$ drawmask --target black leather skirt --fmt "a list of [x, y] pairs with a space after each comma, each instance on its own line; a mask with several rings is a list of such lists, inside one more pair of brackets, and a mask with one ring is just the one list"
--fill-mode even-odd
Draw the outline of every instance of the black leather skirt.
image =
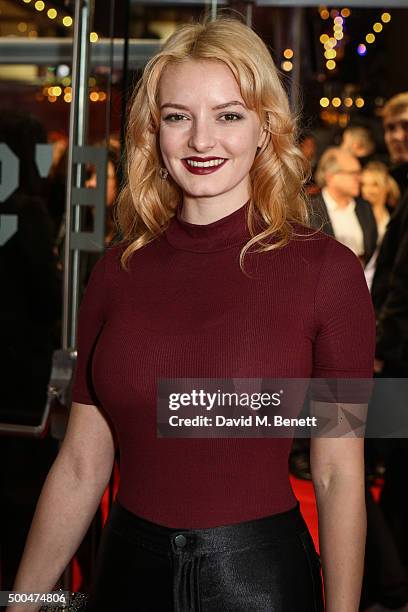
[[289, 511], [250, 521], [207, 529], [173, 529], [152, 523], [133, 514], [115, 501], [103, 531], [97, 560], [96, 573], [86, 612], [320, 612], [324, 610], [320, 561], [298, 505]]

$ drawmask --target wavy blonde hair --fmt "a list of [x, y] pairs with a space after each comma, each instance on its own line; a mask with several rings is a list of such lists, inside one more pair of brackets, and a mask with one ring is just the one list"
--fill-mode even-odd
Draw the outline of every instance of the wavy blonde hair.
[[[158, 93], [161, 75], [168, 65], [189, 60], [209, 60], [223, 62], [232, 72], [239, 86], [243, 100], [248, 108], [256, 111], [266, 132], [264, 144], [257, 154], [250, 172], [251, 188], [247, 222], [251, 237], [240, 252], [240, 265], [242, 269], [245, 252], [255, 243], [259, 243], [261, 252], [282, 247], [296, 234], [294, 223], [308, 226], [308, 208], [304, 188], [309, 172], [308, 162], [296, 144], [297, 132], [296, 120], [291, 113], [287, 96], [267, 47], [252, 29], [235, 19], [220, 18], [214, 21], [183, 25], [169, 37], [162, 48], [147, 64], [132, 96], [126, 135], [126, 182], [118, 199], [116, 215], [123, 242], [130, 243], [122, 255], [121, 262], [123, 269], [132, 253], [157, 237], [166, 229], [182, 197], [181, 190], [172, 179], [161, 180], [158, 169], [163, 165], [157, 136], [160, 124]], [[255, 234], [255, 213], [261, 220], [261, 233]]]

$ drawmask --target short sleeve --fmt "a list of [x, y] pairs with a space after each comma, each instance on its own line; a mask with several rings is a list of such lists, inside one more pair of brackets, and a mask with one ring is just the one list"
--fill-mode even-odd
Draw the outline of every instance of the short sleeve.
[[99, 405], [93, 388], [92, 379], [92, 360], [94, 349], [103, 326], [105, 318], [104, 309], [104, 303], [105, 289], [104, 284], [106, 256], [103, 256], [95, 265], [90, 276], [79, 310], [77, 332], [77, 359], [72, 390], [72, 401], [86, 404]]
[[361, 263], [352, 251], [332, 238], [328, 238], [315, 295], [315, 333], [313, 349], [313, 364], [312, 377], [321, 378], [372, 378], [375, 350], [375, 314]]

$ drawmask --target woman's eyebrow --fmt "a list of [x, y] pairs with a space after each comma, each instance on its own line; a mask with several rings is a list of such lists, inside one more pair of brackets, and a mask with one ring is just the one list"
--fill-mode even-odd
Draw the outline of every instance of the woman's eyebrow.
[[[216, 106], [211, 110], [217, 110], [227, 108], [227, 107], [239, 105], [245, 108], [245, 104], [244, 103], [239, 101], [234, 100]], [[161, 110], [168, 107], [183, 110], [190, 110], [186, 106], [179, 104], [169, 102], [164, 104], [160, 106], [160, 110]]]

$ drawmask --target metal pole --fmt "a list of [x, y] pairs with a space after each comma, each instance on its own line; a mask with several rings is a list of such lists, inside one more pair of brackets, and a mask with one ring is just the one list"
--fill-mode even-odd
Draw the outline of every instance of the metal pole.
[[74, 151], [75, 147], [84, 145], [86, 141], [88, 106], [88, 86], [90, 21], [93, 14], [93, 0], [75, 0], [72, 72], [72, 102], [70, 112], [69, 129], [65, 230], [65, 238], [63, 300], [62, 346], [65, 351], [75, 346], [76, 323], [78, 310], [79, 262], [79, 250], [75, 250], [71, 256], [71, 231], [80, 231], [80, 207], [76, 206], [74, 211], [72, 200], [73, 187], [81, 187], [82, 170], [79, 164], [74, 170]]
[[[76, 345], [76, 325], [78, 310], [79, 266], [79, 258], [80, 252], [76, 248], [71, 254], [71, 236], [72, 230], [79, 232], [81, 221], [81, 211], [79, 206], [73, 206], [72, 196], [74, 187], [81, 187], [83, 172], [79, 164], [74, 168], [74, 153], [77, 147], [85, 145], [87, 133], [88, 97], [88, 82], [90, 35], [90, 24], [93, 13], [94, 0], [75, 0], [73, 46], [72, 69], [72, 102], [70, 112], [67, 169], [67, 182], [65, 224], [65, 241], [64, 264], [62, 339], [62, 353], [67, 355]], [[72, 583], [72, 567], [70, 563], [65, 569], [61, 578], [63, 588], [70, 590]]]
[[212, 0], [211, 5], [211, 21], [215, 21], [217, 17], [217, 0]]
[[252, 27], [253, 13], [253, 4], [252, 0], [249, 0], [247, 4], [246, 11], [246, 24], [248, 27]]
[[[125, 151], [126, 127], [127, 108], [130, 94], [129, 87], [129, 36], [130, 14], [131, 14], [130, 7], [130, 0], [125, 0], [125, 5], [124, 9], [125, 13], [123, 35], [124, 39], [123, 56], [122, 81], [122, 116], [120, 130], [121, 152]], [[122, 167], [120, 176], [121, 182], [123, 184]]]
[[291, 77], [291, 87], [290, 96], [292, 109], [295, 114], [297, 114], [299, 107], [300, 76], [301, 48], [302, 27], [303, 13], [303, 7], [293, 7], [293, 17], [291, 25], [291, 39], [290, 43], [294, 53], [293, 71]]

